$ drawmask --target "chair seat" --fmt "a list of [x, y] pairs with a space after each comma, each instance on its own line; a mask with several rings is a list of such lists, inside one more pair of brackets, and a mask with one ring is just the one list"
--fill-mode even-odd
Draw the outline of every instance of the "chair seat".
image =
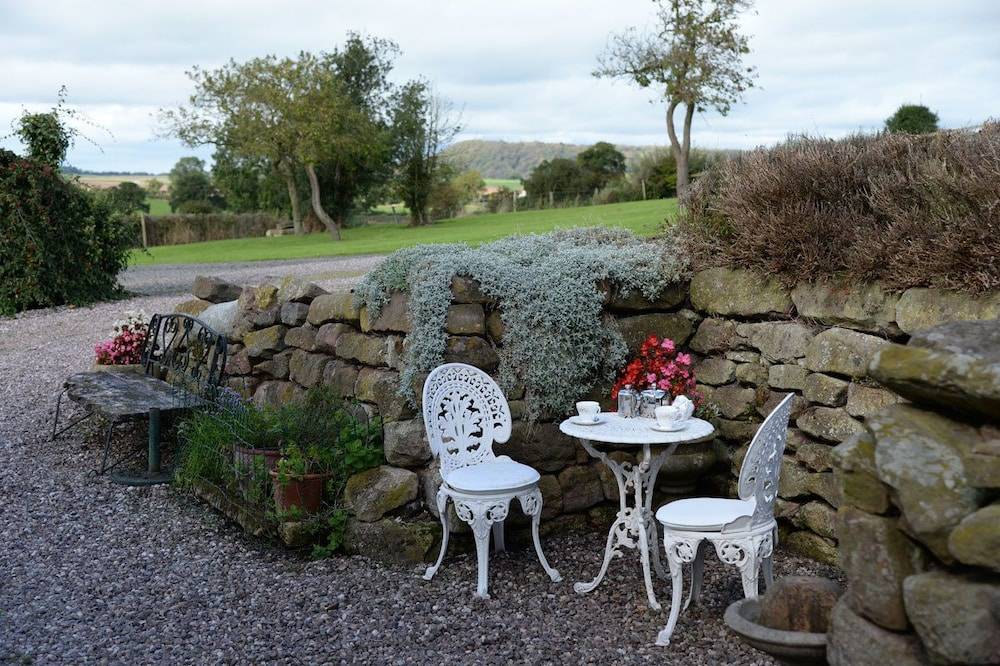
[[540, 474], [532, 467], [516, 462], [505, 456], [501, 456], [494, 460], [487, 462], [468, 466], [452, 471], [445, 480], [455, 490], [470, 492], [487, 492], [517, 489], [537, 483], [540, 479]]
[[656, 519], [667, 528], [685, 531], [700, 531], [707, 532], [720, 531], [724, 526], [738, 518], [753, 515], [755, 502], [751, 500], [716, 498], [690, 498], [671, 502], [660, 507], [656, 513]]

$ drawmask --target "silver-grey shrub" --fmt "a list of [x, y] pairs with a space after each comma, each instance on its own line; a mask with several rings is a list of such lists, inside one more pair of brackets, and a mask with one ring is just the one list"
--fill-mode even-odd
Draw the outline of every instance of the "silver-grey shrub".
[[587, 228], [536, 235], [513, 236], [474, 248], [461, 244], [419, 246], [396, 251], [366, 276], [356, 290], [356, 299], [367, 307], [372, 318], [376, 317], [394, 290], [408, 292], [412, 331], [408, 338], [399, 393], [413, 400], [413, 381], [418, 373], [427, 372], [443, 362], [446, 343], [446, 320], [452, 296], [450, 288], [453, 276], [467, 276], [479, 282], [482, 292], [495, 301], [504, 323], [499, 372], [500, 385], [508, 392], [518, 385], [524, 386], [532, 420], [544, 412], [559, 413], [567, 411], [579, 396], [589, 392], [600, 379], [610, 379], [625, 360], [626, 345], [612, 318], [602, 315], [602, 286], [613, 287], [623, 296], [638, 292], [653, 300], [665, 286], [686, 278], [687, 262], [669, 242], [642, 240], [627, 231], [598, 228]]

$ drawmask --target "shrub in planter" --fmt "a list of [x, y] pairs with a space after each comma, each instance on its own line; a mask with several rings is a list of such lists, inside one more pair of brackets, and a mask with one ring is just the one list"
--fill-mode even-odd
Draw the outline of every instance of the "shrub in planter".
[[306, 514], [314, 514], [320, 509], [326, 484], [333, 476], [333, 469], [336, 463], [335, 449], [331, 447], [312, 446], [305, 450], [293, 443], [284, 448], [275, 468], [269, 472], [273, 485], [276, 510], [280, 514], [298, 510]]

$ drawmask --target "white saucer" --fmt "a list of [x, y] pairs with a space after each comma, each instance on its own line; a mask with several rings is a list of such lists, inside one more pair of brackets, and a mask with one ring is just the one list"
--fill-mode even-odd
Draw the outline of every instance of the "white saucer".
[[571, 422], [576, 425], [589, 426], [600, 425], [598, 424], [604, 423], [605, 419], [599, 416], [598, 420], [586, 419], [580, 416], [575, 416], [570, 418]]
[[688, 424], [688, 420], [686, 420], [676, 424], [672, 426], [666, 427], [661, 426], [660, 424], [654, 421], [649, 427], [653, 430], [660, 432], [676, 432], [682, 430], [686, 428]]

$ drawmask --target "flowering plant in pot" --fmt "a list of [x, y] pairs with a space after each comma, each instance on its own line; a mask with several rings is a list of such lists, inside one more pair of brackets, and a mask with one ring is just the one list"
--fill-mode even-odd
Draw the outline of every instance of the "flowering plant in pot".
[[118, 370], [127, 369], [138, 369], [141, 359], [141, 355], [148, 329], [148, 318], [143, 310], [135, 310], [124, 312], [124, 318], [114, 323], [111, 338], [100, 342], [94, 347], [95, 357], [95, 369], [106, 369], [113, 367]]
[[671, 400], [683, 394], [699, 406], [701, 402], [701, 396], [697, 391], [691, 356], [678, 350], [673, 340], [650, 335], [643, 342], [637, 356], [626, 365], [613, 386], [611, 396], [613, 401], [617, 400], [619, 391], [629, 384], [637, 390], [645, 388], [655, 388], [665, 391]]

